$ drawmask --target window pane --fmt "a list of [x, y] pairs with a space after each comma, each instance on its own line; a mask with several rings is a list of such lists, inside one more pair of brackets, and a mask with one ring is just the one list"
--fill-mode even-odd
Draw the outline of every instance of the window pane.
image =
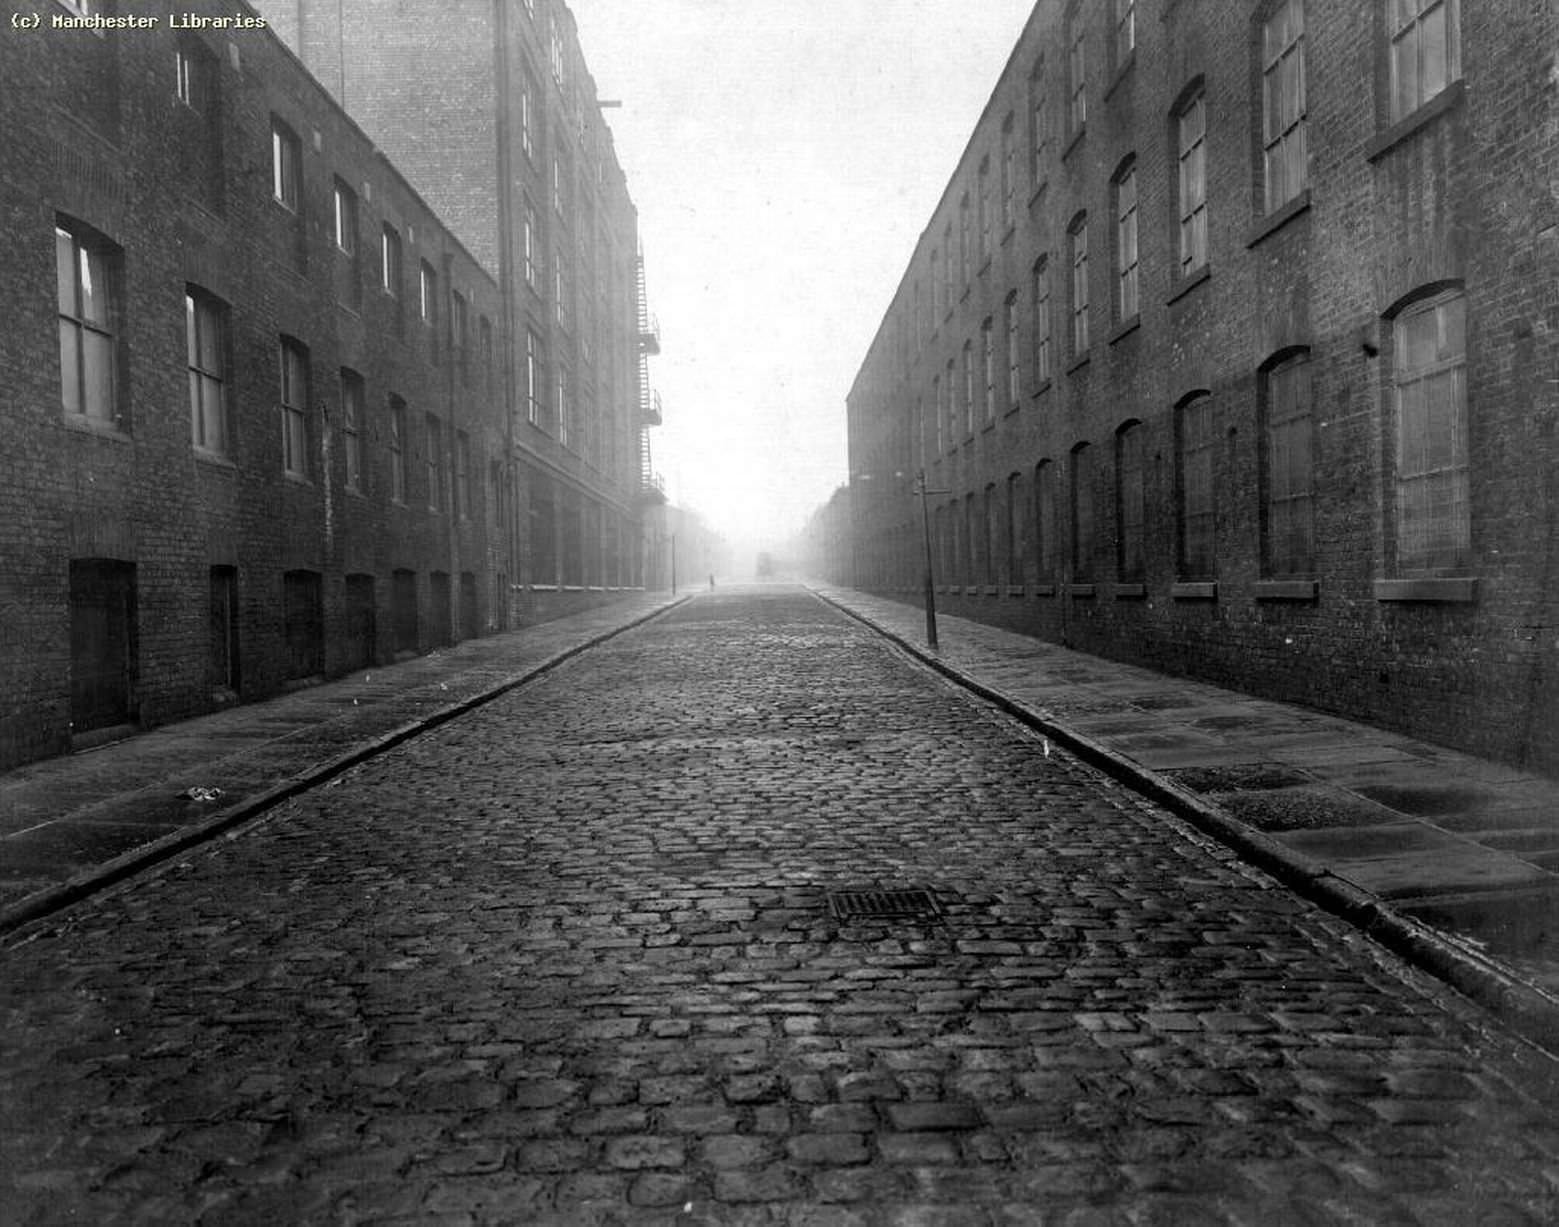
[[107, 420], [112, 417], [113, 359], [112, 339], [100, 333], [85, 331], [82, 336], [83, 352], [83, 411], [89, 415]]
[[1447, 6], [1443, 3], [1423, 16], [1419, 26], [1421, 74], [1417, 102], [1425, 101], [1442, 92], [1449, 80], [1448, 45], [1446, 24]]
[[76, 324], [62, 319], [59, 326], [59, 345], [61, 374], [62, 404], [65, 412], [78, 414], [83, 412], [81, 400], [80, 351], [80, 330]]
[[80, 250], [81, 300], [81, 319], [107, 328], [109, 322], [108, 287], [105, 262], [101, 253], [83, 246]]
[[56, 228], [57, 302], [60, 313], [73, 316], [77, 314], [75, 244], [70, 234], [62, 229]]

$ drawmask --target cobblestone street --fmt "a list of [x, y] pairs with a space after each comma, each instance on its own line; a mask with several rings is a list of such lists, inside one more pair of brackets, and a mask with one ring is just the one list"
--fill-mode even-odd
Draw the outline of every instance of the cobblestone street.
[[[709, 593], [286, 804], [260, 821], [61, 915], [0, 955], [1, 1218], [8, 1222], [944, 1224], [1049, 1223], [1543, 1223], [1559, 1217], [1559, 1122], [1550, 1063], [1464, 1002], [1153, 806], [905, 658], [866, 629], [796, 588]], [[940, 914], [841, 920], [829, 905], [839, 890], [926, 889]]]

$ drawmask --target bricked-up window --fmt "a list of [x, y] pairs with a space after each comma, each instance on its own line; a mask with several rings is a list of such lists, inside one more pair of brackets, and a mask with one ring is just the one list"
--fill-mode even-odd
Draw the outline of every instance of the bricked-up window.
[[280, 391], [284, 471], [290, 476], [305, 479], [309, 476], [308, 453], [308, 417], [309, 387], [307, 350], [297, 341], [283, 337], [279, 345]]
[[460, 519], [468, 521], [471, 517], [471, 448], [469, 436], [466, 431], [456, 431], [455, 477], [455, 498], [454, 509]]
[[188, 378], [193, 446], [205, 453], [222, 456], [230, 454], [226, 396], [226, 307], [220, 300], [192, 286], [186, 290], [186, 330]]
[[1265, 372], [1263, 405], [1262, 508], [1263, 573], [1272, 577], [1294, 577], [1314, 573], [1313, 506], [1313, 415], [1309, 354], [1302, 353], [1279, 362]]
[[235, 696], [240, 687], [238, 628], [237, 569], [230, 566], [214, 566], [209, 569], [208, 606], [208, 641], [210, 682], [213, 690], [229, 697]]
[[302, 165], [302, 147], [298, 136], [280, 119], [272, 117], [273, 198], [287, 209], [295, 212], [299, 211]]
[[1117, 176], [1114, 185], [1116, 212], [1116, 260], [1117, 282], [1116, 307], [1119, 321], [1128, 321], [1139, 314], [1138, 194], [1135, 166], [1129, 163]]
[[436, 415], [426, 414], [425, 419], [424, 449], [427, 485], [427, 504], [430, 511], [441, 512], [445, 505], [445, 473], [442, 423]]
[[400, 299], [403, 276], [403, 259], [401, 239], [397, 229], [385, 222], [381, 236], [381, 287], [386, 294], [395, 299]]
[[1136, 44], [1135, 0], [1114, 0], [1114, 38], [1113, 43], [1114, 65], [1117, 71], [1122, 70], [1131, 60]]
[[1454, 571], [1467, 565], [1470, 551], [1470, 528], [1465, 329], [1465, 301], [1460, 291], [1450, 291], [1407, 307], [1396, 319], [1393, 340], [1395, 569], [1400, 573]]
[[1269, 16], [1263, 26], [1262, 50], [1263, 126], [1265, 210], [1270, 213], [1297, 196], [1307, 187], [1306, 102], [1303, 8], [1302, 0], [1285, 0]]
[[527, 329], [525, 360], [525, 391], [527, 420], [534, 426], [542, 426], [541, 400], [543, 385], [543, 363], [540, 339], [534, 331]]
[[975, 379], [974, 358], [972, 342], [966, 341], [963, 347], [963, 381], [964, 433], [966, 437], [974, 434], [975, 414]]
[[341, 428], [345, 488], [359, 493], [362, 489], [364, 467], [363, 458], [364, 387], [361, 376], [346, 367], [340, 370]]
[[1068, 53], [1068, 134], [1075, 135], [1085, 128], [1087, 116], [1086, 87], [1086, 50], [1084, 14], [1080, 6], [1069, 15], [1067, 31]]
[[1176, 118], [1178, 147], [1179, 268], [1182, 276], [1188, 275], [1205, 266], [1208, 260], [1207, 206], [1205, 150], [1206, 130], [1205, 93], [1199, 88], [1180, 109]]
[[62, 405], [66, 413], [106, 422], [117, 422], [117, 342], [118, 314], [114, 276], [120, 258], [117, 250], [92, 231], [63, 221], [55, 226]]
[[1001, 216], [1004, 233], [1015, 225], [1015, 202], [1016, 180], [1014, 140], [1014, 116], [1009, 112], [1004, 121], [1001, 132]]
[[1031, 179], [1035, 191], [1045, 181], [1049, 167], [1049, 110], [1045, 61], [1042, 55], [1036, 60], [1029, 82]]
[[1090, 444], [1084, 442], [1076, 445], [1071, 452], [1071, 512], [1072, 546], [1071, 571], [1073, 580], [1082, 583], [1092, 583], [1094, 573], [1095, 525], [1091, 454]]
[[1032, 292], [1034, 313], [1034, 373], [1036, 390], [1051, 381], [1053, 371], [1052, 344], [1053, 325], [1051, 281], [1047, 257], [1042, 257], [1034, 264]]
[[388, 405], [388, 443], [390, 454], [391, 484], [391, 497], [394, 502], [404, 504], [407, 499], [408, 471], [407, 446], [409, 440], [407, 405], [399, 397], [391, 396]]
[[1438, 95], [1461, 75], [1458, 0], [1387, 0], [1387, 35], [1389, 39], [1391, 117], [1393, 121], [1401, 119]]
[[1007, 349], [1007, 409], [1013, 410], [1019, 407], [1021, 392], [1020, 367], [1021, 351], [1020, 326], [1017, 291], [1010, 291], [1004, 304], [1006, 327]]
[[1145, 574], [1145, 428], [1141, 422], [1128, 422], [1117, 431], [1116, 479], [1117, 511], [1119, 528], [1117, 565], [1120, 582], [1141, 583]]
[[1088, 268], [1088, 230], [1086, 217], [1080, 214], [1069, 227], [1071, 254], [1071, 336], [1073, 355], [1080, 356], [1087, 352], [1090, 343], [1088, 311], [1089, 303]]
[[1043, 581], [1053, 581], [1056, 575], [1057, 537], [1056, 464], [1047, 459], [1036, 465], [1034, 472], [1034, 528], [1036, 579]]
[[1215, 573], [1215, 511], [1214, 482], [1215, 432], [1212, 397], [1205, 393], [1196, 393], [1182, 401], [1176, 408], [1177, 567], [1180, 578], [1187, 580], [1212, 579]]
[[981, 326], [982, 352], [984, 383], [984, 420], [986, 424], [994, 423], [996, 415], [996, 369], [994, 349], [993, 321], [991, 317], [986, 317]]

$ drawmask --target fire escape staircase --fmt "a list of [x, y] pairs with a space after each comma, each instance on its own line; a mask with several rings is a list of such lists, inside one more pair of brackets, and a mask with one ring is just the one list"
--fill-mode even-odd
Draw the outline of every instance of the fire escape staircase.
[[664, 503], [666, 498], [663, 481], [653, 465], [648, 431], [650, 427], [662, 425], [661, 396], [650, 387], [648, 364], [649, 356], [660, 353], [660, 334], [658, 321], [648, 310], [642, 249], [636, 253], [634, 267], [637, 324], [640, 480], [640, 499], [647, 503]]

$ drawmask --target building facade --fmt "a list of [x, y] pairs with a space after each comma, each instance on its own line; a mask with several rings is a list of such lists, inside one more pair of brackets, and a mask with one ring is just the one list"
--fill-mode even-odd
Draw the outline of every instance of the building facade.
[[649, 428], [660, 423], [660, 399], [650, 385], [647, 359], [659, 350], [658, 324], [648, 310], [635, 210], [580, 47], [573, 17], [562, 0], [457, 0], [432, 6], [391, 0], [257, 0], [256, 7], [496, 279], [503, 306], [506, 365], [513, 372], [512, 445], [521, 499], [517, 523], [525, 597], [533, 616], [548, 616], [590, 604], [601, 586], [644, 582], [643, 568], [659, 533], [660, 485], [651, 465]]
[[[0, 331], [0, 394], [8, 436], [0, 493], [8, 512], [0, 544], [0, 769], [561, 612], [645, 583], [645, 517], [660, 496], [647, 456], [644, 363], [655, 337], [643, 319], [632, 209], [614, 165], [613, 269], [589, 268], [567, 312], [601, 322], [571, 336], [612, 373], [592, 378], [589, 357], [528, 385], [512, 357], [528, 334], [488, 251], [467, 240], [286, 46], [262, 10], [211, 2], [118, 8], [101, 0], [11, 1], [0, 19], [0, 245], [7, 327]], [[557, 442], [551, 453], [515, 439], [539, 420]]]
[[1559, 772], [1559, 141], [1556, 6], [1504, 0], [1259, 0], [1039, 0], [917, 248], [848, 397], [851, 488], [813, 523], [832, 579], [914, 598], [926, 564], [917, 474], [928, 492], [934, 576], [945, 609], [1094, 652], [1347, 715], [1507, 761]]

